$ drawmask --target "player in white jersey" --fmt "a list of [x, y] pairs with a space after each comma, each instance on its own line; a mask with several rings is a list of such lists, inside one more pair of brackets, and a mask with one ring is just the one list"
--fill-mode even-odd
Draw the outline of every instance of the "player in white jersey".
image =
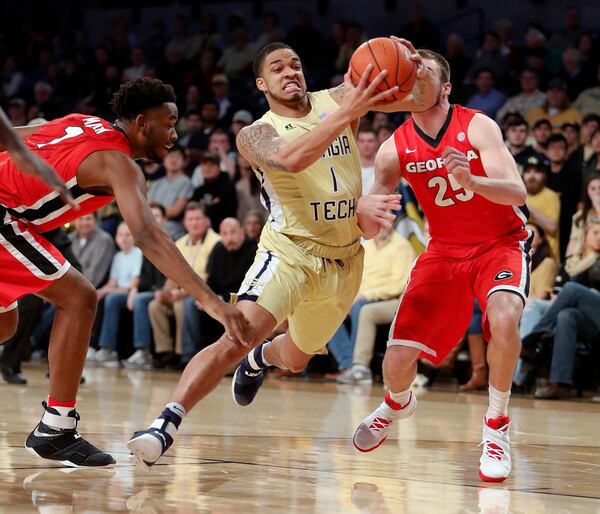
[[[368, 236], [373, 237], [381, 226], [391, 227], [394, 217], [389, 211], [400, 208], [398, 195], [379, 195], [361, 196], [361, 169], [354, 137], [360, 118], [370, 110], [401, 111], [423, 111], [433, 104], [435, 97], [428, 70], [420, 66], [420, 58], [409, 41], [397, 40], [407, 46], [419, 68], [414, 90], [402, 101], [384, 102], [397, 88], [378, 93], [377, 88], [388, 72], [381, 72], [371, 84], [366, 83], [373, 67], [368, 67], [357, 86], [353, 85], [348, 72], [341, 87], [308, 94], [300, 59], [293, 49], [282, 43], [273, 43], [260, 50], [254, 60], [255, 84], [266, 96], [270, 109], [260, 120], [242, 130], [237, 137], [237, 149], [251, 164], [262, 184], [261, 198], [270, 215], [262, 234], [256, 258], [237, 295], [237, 304], [254, 330], [255, 338], [247, 345], [224, 337], [195, 356], [186, 368], [170, 402], [149, 429], [135, 433], [128, 444], [138, 466], [151, 466], [171, 445], [184, 414], [216, 386], [228, 368], [243, 359], [233, 379], [233, 398], [239, 406], [251, 403], [262, 383], [265, 368], [270, 365], [294, 371], [302, 370], [314, 354], [324, 352], [327, 342], [343, 321], [356, 295], [362, 272], [361, 227], [368, 227]], [[270, 341], [264, 340], [286, 318], [289, 323], [288, 331]]]

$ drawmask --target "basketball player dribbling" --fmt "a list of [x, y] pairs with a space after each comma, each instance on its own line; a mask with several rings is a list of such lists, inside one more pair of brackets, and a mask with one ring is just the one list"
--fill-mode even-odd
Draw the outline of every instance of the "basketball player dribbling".
[[216, 296], [192, 270], [167, 234], [157, 223], [147, 203], [144, 175], [132, 159], [141, 158], [162, 161], [177, 138], [175, 130], [177, 111], [173, 89], [156, 79], [142, 78], [121, 86], [112, 102], [118, 120], [113, 124], [94, 116], [74, 114], [40, 125], [15, 129], [28, 148], [58, 171], [79, 209], [63, 202], [58, 193], [36, 179], [23, 175], [7, 153], [0, 153], [0, 337], [2, 342], [13, 335], [18, 320], [17, 299], [26, 294], [36, 294], [57, 307], [49, 346], [50, 392], [41, 421], [28, 436], [24, 446], [33, 454], [71, 466], [106, 466], [115, 462], [111, 455], [103, 452], [81, 437], [77, 430], [79, 415], [74, 407], [96, 310], [96, 289], [40, 234], [97, 209], [115, 199], [136, 243], [161, 272], [184, 288], [192, 296], [203, 303], [208, 313], [224, 325], [228, 337], [244, 341], [251, 340], [251, 331], [242, 313]]
[[[402, 100], [384, 103], [383, 98], [396, 92], [397, 86], [377, 94], [376, 89], [387, 73], [383, 72], [367, 87], [371, 66], [366, 69], [358, 85], [354, 87], [347, 72], [343, 86], [308, 94], [300, 59], [293, 49], [283, 43], [273, 43], [260, 50], [253, 61], [257, 88], [265, 94], [270, 109], [261, 119], [241, 131], [237, 139], [238, 150], [252, 165], [262, 185], [261, 198], [269, 213], [269, 220], [262, 233], [256, 258], [237, 295], [237, 305], [254, 328], [256, 338], [250, 348], [222, 338], [196, 355], [187, 366], [169, 404], [147, 430], [136, 432], [127, 444], [137, 464], [145, 468], [152, 465], [171, 446], [184, 414], [216, 386], [228, 368], [243, 359], [234, 376], [232, 386], [234, 401], [241, 406], [251, 404], [263, 381], [265, 368], [270, 365], [293, 371], [302, 371], [314, 354], [325, 353], [326, 344], [345, 318], [357, 293], [362, 273], [361, 229], [369, 224], [373, 236], [381, 226], [391, 227], [394, 217], [388, 210], [399, 208], [399, 196], [390, 194], [361, 197], [361, 167], [354, 138], [359, 118], [370, 110], [407, 111], [424, 110], [433, 104], [435, 98], [429, 71], [420, 66], [420, 58], [408, 41], [398, 40], [398, 44], [405, 44], [419, 67], [416, 83], [411, 93]], [[268, 342], [264, 339], [286, 319], [290, 325], [288, 331]]]
[[355, 447], [362, 452], [372, 451], [382, 444], [396, 421], [407, 418], [413, 414], [417, 403], [409, 388], [416, 375], [417, 359], [424, 356], [438, 365], [464, 334], [472, 314], [474, 296], [484, 311], [483, 329], [488, 345], [487, 357], [489, 366], [489, 406], [483, 421], [483, 453], [480, 460], [479, 475], [485, 481], [504, 481], [511, 471], [508, 406], [512, 376], [520, 350], [518, 325], [529, 288], [529, 234], [524, 227], [528, 214], [525, 206], [526, 192], [514, 160], [505, 145], [498, 125], [484, 114], [449, 103], [448, 98], [451, 89], [449, 65], [443, 57], [431, 51], [419, 51], [424, 66], [432, 72], [438, 93], [435, 105], [424, 112], [415, 113], [379, 149], [375, 163], [375, 181], [371, 194], [386, 194], [394, 190], [402, 176], [410, 183], [428, 220], [431, 238], [426, 251], [417, 259], [391, 328], [383, 368], [385, 381], [389, 389], [382, 404], [359, 425], [353, 440]]

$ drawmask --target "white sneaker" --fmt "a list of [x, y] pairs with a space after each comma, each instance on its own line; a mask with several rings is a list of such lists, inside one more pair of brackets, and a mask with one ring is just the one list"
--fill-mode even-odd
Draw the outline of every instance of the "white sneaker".
[[372, 373], [370, 369], [363, 365], [358, 364], [353, 366], [347, 370], [341, 375], [336, 378], [336, 382], [344, 384], [354, 384], [359, 383], [366, 384], [370, 384], [373, 382]]
[[86, 362], [94, 362], [95, 359], [96, 349], [90, 346], [87, 351], [86, 358]]
[[391, 427], [395, 421], [408, 418], [414, 413], [417, 405], [417, 401], [415, 397], [411, 392], [409, 401], [403, 408], [391, 399], [389, 391], [385, 397], [383, 402], [368, 416], [364, 419], [358, 427], [354, 435], [353, 440], [354, 447], [361, 452], [369, 452], [376, 449], [384, 442], [388, 435]]
[[152, 357], [148, 349], [138, 349], [127, 359], [122, 361], [123, 366], [130, 369], [150, 369], [152, 366]]
[[480, 460], [479, 475], [481, 479], [487, 482], [503, 482], [509, 475], [511, 470], [510, 443], [509, 433], [510, 419], [506, 416], [500, 416], [500, 417], [489, 419], [484, 418], [481, 445], [483, 445], [483, 452]]
[[111, 350], [106, 348], [102, 348], [95, 352], [94, 358], [94, 362], [102, 365], [106, 367], [119, 367], [120, 363], [119, 362], [118, 354], [116, 350]]

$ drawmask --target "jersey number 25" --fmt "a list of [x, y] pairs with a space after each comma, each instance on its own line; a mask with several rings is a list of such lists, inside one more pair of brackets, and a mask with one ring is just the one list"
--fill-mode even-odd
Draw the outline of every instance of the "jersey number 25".
[[431, 178], [428, 182], [428, 187], [432, 188], [436, 187], [438, 189], [435, 196], [435, 204], [441, 207], [445, 207], [455, 205], [455, 200], [451, 197], [445, 197], [449, 186], [450, 186], [453, 191], [462, 191], [456, 193], [453, 197], [460, 201], [466, 202], [473, 198], [474, 194], [472, 191], [464, 189], [457, 181], [453, 175], [449, 174], [447, 177], [437, 176]]

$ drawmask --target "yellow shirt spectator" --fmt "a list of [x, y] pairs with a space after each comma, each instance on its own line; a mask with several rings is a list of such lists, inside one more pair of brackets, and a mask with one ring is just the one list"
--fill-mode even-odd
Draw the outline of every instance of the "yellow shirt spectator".
[[176, 245], [186, 260], [197, 274], [204, 279], [209, 255], [216, 244], [220, 239], [218, 234], [209, 227], [203, 239], [199, 239], [195, 244], [191, 236], [187, 234], [176, 241]]
[[399, 297], [404, 290], [411, 268], [412, 263], [416, 257], [416, 253], [409, 241], [405, 239], [395, 232], [383, 231], [379, 235], [364, 244], [365, 252], [363, 274], [358, 296], [366, 300], [373, 301], [386, 300]]

